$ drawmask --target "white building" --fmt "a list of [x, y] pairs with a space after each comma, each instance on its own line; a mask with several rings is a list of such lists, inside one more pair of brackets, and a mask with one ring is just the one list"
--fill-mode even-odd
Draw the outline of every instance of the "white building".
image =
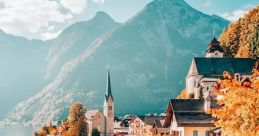
[[164, 128], [169, 128], [169, 132], [170, 136], [209, 136], [210, 131], [214, 129], [215, 127], [212, 121], [212, 117], [211, 115], [206, 113], [204, 107], [204, 100], [198, 99], [171, 99], [168, 105], [167, 111], [165, 119], [165, 123], [163, 125]]
[[199, 99], [202, 94], [204, 98], [208, 98], [209, 100], [210, 92], [213, 90], [217, 83], [223, 76], [224, 71], [227, 71], [237, 76], [247, 77], [248, 76], [252, 74], [252, 70], [256, 63], [256, 60], [251, 58], [225, 58], [224, 55], [224, 51], [220, 46], [220, 44], [215, 37], [214, 37], [208, 46], [208, 49], [206, 50], [205, 57], [197, 57], [193, 58], [189, 71], [186, 77], [186, 88], [187, 96], [188, 98], [192, 98]]
[[89, 134], [87, 135], [91, 136], [92, 135], [92, 131], [93, 129], [97, 129], [100, 133], [102, 136], [105, 135], [105, 118], [103, 114], [103, 113], [98, 110], [89, 110], [91, 111], [87, 111], [85, 115], [86, 117], [89, 128], [88, 127], [89, 131]]
[[132, 136], [152, 136], [153, 134], [153, 125], [155, 122], [155, 120], [161, 120], [165, 118], [161, 116], [137, 116], [135, 117], [131, 120], [131, 121], [129, 125], [129, 135]]
[[114, 136], [114, 102], [112, 93], [111, 89], [110, 72], [108, 68], [107, 75], [107, 85], [105, 97], [103, 108], [103, 113], [98, 110], [93, 110], [87, 111], [85, 115], [88, 123], [89, 129], [89, 136], [93, 135], [92, 134], [92, 130], [94, 129], [98, 129], [98, 130], [102, 136]]

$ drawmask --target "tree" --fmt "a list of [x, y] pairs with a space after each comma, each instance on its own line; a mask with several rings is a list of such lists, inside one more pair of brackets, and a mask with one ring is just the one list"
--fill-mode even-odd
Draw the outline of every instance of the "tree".
[[70, 124], [71, 125], [68, 131], [69, 136], [87, 136], [88, 134], [88, 123], [87, 125], [85, 115], [86, 109], [80, 102], [76, 102], [78, 103], [74, 103], [70, 108], [69, 118]]
[[250, 53], [251, 57], [255, 58], [259, 57], [259, 25], [256, 29], [256, 31], [250, 43], [251, 47], [250, 49]]
[[92, 136], [100, 136], [100, 133], [98, 129], [94, 128], [92, 131]]
[[[223, 136], [254, 136], [259, 135], [259, 77], [259, 72], [256, 70], [254, 70], [254, 74], [248, 78], [241, 80], [236, 79], [232, 76], [228, 76], [224, 79], [219, 82], [219, 87], [216, 88], [215, 91], [218, 95], [223, 96], [218, 100], [218, 104], [222, 107], [215, 109], [211, 110], [212, 115], [218, 119], [215, 123], [216, 127], [221, 127]], [[226, 73], [223, 75], [231, 75]]]
[[[258, 57], [258, 52], [254, 52], [257, 46], [257, 50], [259, 48], [258, 41], [258, 32], [259, 23], [259, 19], [258, 21], [259, 15], [259, 6], [258, 6], [248, 12], [245, 16], [241, 18], [237, 21], [230, 24], [228, 28], [223, 32], [219, 38], [219, 40], [221, 43], [221, 45], [225, 51], [225, 55], [228, 57], [253, 57], [257, 55]], [[255, 42], [253, 41], [256, 40]]]
[[183, 89], [180, 94], [177, 98], [178, 99], [187, 99], [186, 93], [186, 89]]

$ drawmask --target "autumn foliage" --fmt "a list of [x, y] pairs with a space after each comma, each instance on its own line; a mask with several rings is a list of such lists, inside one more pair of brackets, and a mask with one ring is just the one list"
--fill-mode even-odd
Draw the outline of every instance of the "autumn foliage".
[[220, 96], [218, 102], [220, 108], [210, 110], [211, 114], [218, 119], [215, 123], [216, 127], [221, 127], [222, 133], [223, 136], [254, 136], [259, 135], [259, 71], [254, 69], [254, 74], [249, 77], [243, 77], [231, 75], [230, 73], [225, 72], [224, 74], [225, 78], [219, 82], [219, 87], [216, 88], [215, 91]]
[[178, 99], [187, 99], [186, 90], [187, 89], [183, 89], [180, 94], [177, 98]]
[[228, 28], [222, 33], [219, 39], [220, 42], [226, 53], [224, 54], [228, 57], [243, 57], [241, 58], [248, 57], [252, 57], [254, 58], [259, 56], [259, 37], [258, 39], [259, 31], [259, 6], [257, 6], [244, 16], [237, 21], [230, 24]]
[[41, 128], [36, 132], [33, 134], [36, 136], [76, 136], [88, 136], [88, 125], [86, 122], [85, 114], [86, 110], [86, 109], [83, 104], [79, 103], [81, 102], [75, 102], [70, 108], [69, 115], [68, 119], [63, 122], [58, 126], [53, 126], [51, 122], [50, 123], [50, 124]]

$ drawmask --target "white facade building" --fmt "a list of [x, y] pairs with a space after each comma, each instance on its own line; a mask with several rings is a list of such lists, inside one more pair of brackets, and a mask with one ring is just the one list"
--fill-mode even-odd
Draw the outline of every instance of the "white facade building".
[[197, 57], [193, 58], [189, 71], [186, 77], [186, 89], [187, 97], [190, 98], [198, 99], [202, 97], [205, 98], [206, 95], [206, 100], [210, 99], [210, 93], [214, 88], [217, 84], [218, 81], [223, 77], [223, 73], [226, 71], [231, 73], [234, 75], [239, 76], [246, 77], [252, 74], [252, 70], [256, 63], [256, 60], [251, 58], [225, 58], [224, 55], [224, 51], [220, 46], [220, 44], [215, 37], [214, 37], [210, 43], [209, 44], [205, 54], [205, 57]]
[[111, 89], [110, 74], [109, 70], [108, 68], [107, 75], [107, 86], [106, 91], [105, 98], [103, 106], [103, 113], [98, 110], [94, 110], [86, 111], [88, 112], [84, 115], [86, 116], [89, 127], [89, 136], [93, 135], [92, 134], [92, 131], [93, 129], [97, 129], [100, 133], [103, 136], [114, 136], [114, 102]]

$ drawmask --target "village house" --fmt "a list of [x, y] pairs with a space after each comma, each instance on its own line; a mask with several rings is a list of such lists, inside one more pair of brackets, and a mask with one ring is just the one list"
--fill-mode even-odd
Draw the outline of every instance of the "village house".
[[171, 99], [169, 102], [167, 109], [164, 125], [163, 127], [168, 128], [169, 128], [169, 132], [170, 136], [209, 136], [210, 131], [215, 128], [215, 127], [212, 121], [212, 117], [211, 115], [206, 113], [205, 111], [204, 104], [204, 100], [200, 99]]
[[114, 134], [117, 136], [128, 136], [129, 134], [129, 125], [131, 121], [135, 116], [125, 115], [123, 118], [115, 120], [114, 125]]
[[153, 132], [152, 131], [153, 125], [155, 120], [161, 120], [165, 117], [161, 116], [156, 116], [150, 115], [152, 116], [137, 116], [132, 119], [129, 125], [129, 135], [132, 136], [151, 136]]
[[152, 136], [168, 136], [169, 134], [169, 128], [168, 127], [164, 127], [165, 119], [161, 119], [163, 120], [155, 120], [152, 128]]

